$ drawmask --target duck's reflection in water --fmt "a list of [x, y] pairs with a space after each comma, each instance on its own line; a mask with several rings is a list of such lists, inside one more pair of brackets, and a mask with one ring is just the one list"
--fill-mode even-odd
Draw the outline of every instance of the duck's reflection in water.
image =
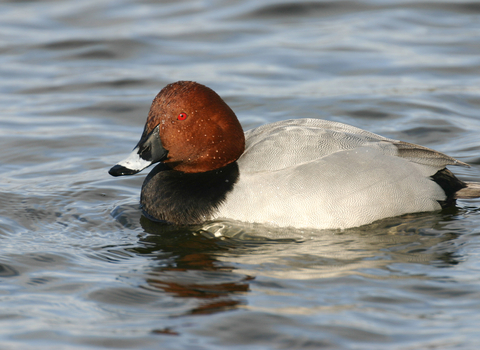
[[343, 231], [314, 231], [270, 228], [256, 225], [243, 225], [233, 222], [220, 221], [197, 227], [184, 228], [152, 222], [142, 216], [141, 225], [148, 234], [140, 240], [141, 247], [136, 248], [137, 253], [151, 257], [155, 264], [146, 274], [146, 288], [166, 293], [182, 300], [184, 310], [188, 309], [188, 314], [199, 314], [220, 312], [236, 308], [247, 303], [246, 293], [248, 293], [255, 277], [262, 279], [281, 281], [300, 279], [328, 279], [349, 276], [369, 276], [378, 279], [401, 278], [402, 272], [395, 270], [411, 264], [431, 264], [451, 266], [457, 264], [451, 242], [458, 236], [455, 221], [447, 212], [427, 215], [417, 214], [386, 220], [364, 227]]
[[143, 228], [149, 235], [141, 239], [142, 247], [136, 249], [137, 253], [150, 256], [159, 263], [148, 271], [146, 281], [148, 290], [160, 290], [178, 298], [185, 298], [184, 302], [192, 304], [188, 314], [208, 314], [232, 309], [246, 302], [243, 295], [249, 291], [249, 282], [254, 278], [244, 274], [236, 273], [233, 265], [220, 261], [216, 258], [218, 254], [235, 248], [236, 242], [225, 240], [221, 238], [210, 238], [191, 230], [152, 222], [142, 216], [141, 223]]

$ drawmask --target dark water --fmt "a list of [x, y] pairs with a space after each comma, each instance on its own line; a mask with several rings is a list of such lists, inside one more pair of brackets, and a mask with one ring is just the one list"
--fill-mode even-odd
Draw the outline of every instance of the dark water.
[[300, 117], [315, 117], [344, 122], [390, 137], [429, 146], [471, 164], [471, 168], [452, 168], [463, 180], [480, 180], [480, 1], [160, 1], [11, 1], [0, 2], [0, 349], [476, 349], [480, 348], [480, 200], [461, 200], [454, 211], [403, 216], [345, 232], [316, 232], [217, 222], [189, 230], [153, 224], [142, 218], [138, 208], [139, 192], [145, 174], [123, 179], [109, 177], [106, 170], [129, 153], [140, 136], [151, 100], [165, 84], [178, 80], [195, 80], [213, 88], [233, 107], [245, 129], [279, 120]]

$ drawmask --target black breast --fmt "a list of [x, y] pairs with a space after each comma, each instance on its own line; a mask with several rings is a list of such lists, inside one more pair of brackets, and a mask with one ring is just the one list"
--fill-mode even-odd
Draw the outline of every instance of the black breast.
[[173, 170], [162, 163], [158, 164], [148, 175], [143, 184], [140, 199], [143, 211], [149, 218], [181, 225], [197, 224], [209, 219], [223, 201], [238, 179], [239, 171], [237, 163], [234, 162], [224, 167], [203, 173], [185, 173]]

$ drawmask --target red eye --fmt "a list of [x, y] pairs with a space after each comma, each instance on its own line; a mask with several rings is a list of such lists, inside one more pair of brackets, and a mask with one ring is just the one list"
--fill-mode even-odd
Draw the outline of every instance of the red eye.
[[179, 114], [177, 118], [178, 120], [182, 121], [186, 119], [187, 119], [187, 114], [182, 112], [182, 113]]

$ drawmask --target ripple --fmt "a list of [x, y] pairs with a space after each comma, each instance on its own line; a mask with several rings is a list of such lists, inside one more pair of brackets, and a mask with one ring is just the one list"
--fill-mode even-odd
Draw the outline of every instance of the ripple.
[[6, 264], [2, 264], [4, 263], [0, 264], [0, 277], [9, 277], [18, 276], [19, 274], [14, 268]]

